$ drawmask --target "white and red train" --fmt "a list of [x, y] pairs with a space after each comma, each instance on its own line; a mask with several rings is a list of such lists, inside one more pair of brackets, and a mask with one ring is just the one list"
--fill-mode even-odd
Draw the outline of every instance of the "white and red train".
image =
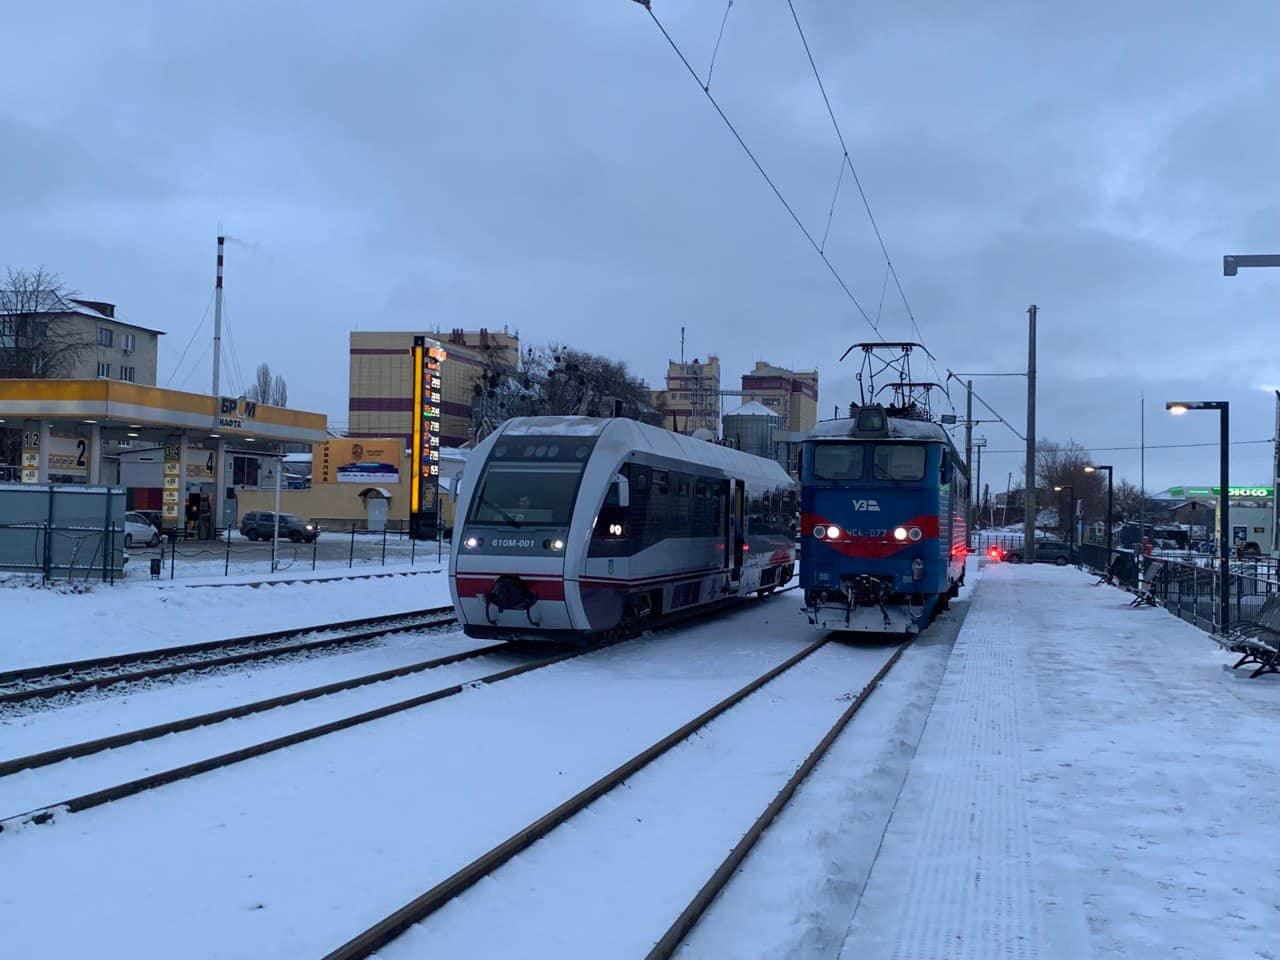
[[468, 636], [488, 638], [567, 637], [638, 627], [673, 613], [739, 596], [770, 591], [790, 580], [796, 565], [798, 486], [777, 462], [631, 420], [576, 417], [540, 417], [510, 419], [471, 452], [459, 493], [449, 569], [454, 606]]

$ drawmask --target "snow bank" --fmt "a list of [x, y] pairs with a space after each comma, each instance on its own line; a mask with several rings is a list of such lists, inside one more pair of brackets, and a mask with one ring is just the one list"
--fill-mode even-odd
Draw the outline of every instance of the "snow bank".
[[218, 639], [278, 629], [392, 613], [450, 604], [446, 574], [440, 572], [355, 580], [325, 580], [261, 587], [231, 586], [214, 589], [167, 588], [94, 585], [86, 592], [71, 592], [59, 586], [46, 588], [19, 581], [0, 582], [0, 606], [6, 627], [0, 634], [0, 670]]

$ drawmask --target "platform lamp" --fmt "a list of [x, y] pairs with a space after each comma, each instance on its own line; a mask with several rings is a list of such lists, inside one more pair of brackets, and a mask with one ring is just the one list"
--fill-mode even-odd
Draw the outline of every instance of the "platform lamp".
[[1055, 492], [1068, 492], [1068, 506], [1067, 525], [1069, 554], [1074, 555], [1074, 528], [1075, 524], [1074, 509], [1074, 492], [1073, 485], [1069, 484], [1063, 485], [1055, 485], [1053, 488]]
[[1190, 410], [1218, 410], [1220, 417], [1220, 468], [1218, 513], [1219, 593], [1220, 597], [1219, 626], [1222, 636], [1227, 633], [1229, 626], [1229, 551], [1231, 533], [1229, 522], [1229, 401], [1173, 401], [1166, 403], [1166, 408], [1172, 415], [1181, 415]]
[[1092, 464], [1083, 467], [1085, 473], [1092, 473], [1102, 470], [1107, 471], [1107, 498], [1105, 543], [1106, 547], [1106, 561], [1104, 567], [1104, 574], [1109, 580], [1111, 575], [1113, 514], [1113, 469], [1111, 465]]

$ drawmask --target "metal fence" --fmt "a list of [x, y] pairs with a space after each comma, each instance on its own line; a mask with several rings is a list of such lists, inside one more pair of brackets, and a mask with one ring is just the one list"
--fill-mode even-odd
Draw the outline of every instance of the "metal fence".
[[295, 542], [283, 537], [273, 546], [270, 540], [252, 541], [232, 536], [232, 530], [224, 530], [218, 540], [180, 540], [150, 548], [133, 549], [131, 566], [141, 567], [141, 574], [165, 579], [230, 576], [361, 568], [394, 565], [442, 564], [447, 561], [449, 542], [443, 536], [432, 540], [419, 540], [410, 536], [407, 522], [402, 521], [378, 531], [370, 531], [355, 520], [341, 527], [335, 523], [321, 526], [315, 539], [310, 542]]
[[40, 484], [0, 484], [0, 571], [39, 576], [43, 581], [99, 578], [112, 583], [123, 575], [124, 557], [124, 490], [119, 488]]
[[[1165, 556], [1138, 557], [1129, 549], [1114, 549], [1110, 569], [1117, 583], [1133, 590], [1140, 589], [1140, 582], [1149, 587], [1154, 598], [1171, 613], [1209, 632], [1218, 629], [1221, 598], [1219, 570], [1217, 559], [1209, 555], [1169, 557]], [[1230, 624], [1237, 625], [1254, 620], [1269, 597], [1280, 591], [1280, 583], [1274, 575], [1275, 561], [1265, 557], [1262, 561], [1232, 561], [1228, 579], [1227, 599]], [[1107, 567], [1105, 546], [1087, 542], [1077, 549], [1077, 556], [1082, 565], [1100, 574]]]
[[[1151, 584], [1153, 594], [1170, 612], [1210, 632], [1214, 631], [1219, 623], [1220, 585], [1219, 570], [1214, 566], [1164, 560], [1160, 565]], [[1255, 621], [1265, 601], [1280, 589], [1280, 583], [1273, 579], [1233, 569], [1229, 574], [1227, 596], [1229, 620], [1234, 625]], [[1148, 570], [1152, 570], [1156, 563], [1148, 559]]]

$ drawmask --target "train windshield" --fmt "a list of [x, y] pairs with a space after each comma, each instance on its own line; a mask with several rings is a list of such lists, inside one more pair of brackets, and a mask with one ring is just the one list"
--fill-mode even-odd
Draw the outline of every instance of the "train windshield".
[[857, 480], [863, 478], [865, 445], [860, 443], [818, 443], [813, 445], [813, 451], [811, 473], [814, 480]]
[[878, 444], [875, 449], [873, 470], [875, 479], [899, 481], [921, 481], [924, 476], [927, 450], [922, 444], [907, 444]]
[[517, 527], [524, 525], [549, 526], [569, 526], [581, 477], [595, 438], [516, 437], [499, 441], [492, 450], [472, 503], [469, 518], [471, 522]]

